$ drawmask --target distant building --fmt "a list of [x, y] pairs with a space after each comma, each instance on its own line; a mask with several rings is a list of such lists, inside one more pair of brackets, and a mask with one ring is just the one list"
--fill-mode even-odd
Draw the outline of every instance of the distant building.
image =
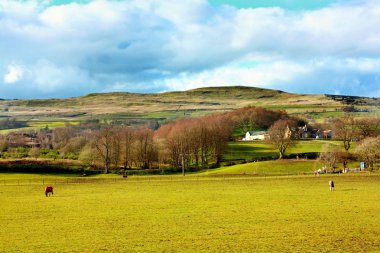
[[311, 138], [322, 139], [331, 139], [333, 136], [333, 131], [331, 130], [314, 129], [307, 125], [306, 125], [302, 127], [298, 127], [298, 131], [297, 132], [298, 136], [296, 136], [300, 139], [307, 139]]
[[333, 131], [331, 130], [318, 130], [315, 137], [317, 139], [331, 139], [333, 136]]
[[311, 128], [305, 124], [306, 125], [302, 127], [298, 127], [298, 134], [300, 139], [303, 139], [312, 138], [314, 134], [315, 135], [316, 130], [315, 130]]
[[263, 140], [268, 139], [269, 136], [268, 135], [266, 131], [248, 131], [245, 136], [242, 140], [245, 141], [259, 140]]

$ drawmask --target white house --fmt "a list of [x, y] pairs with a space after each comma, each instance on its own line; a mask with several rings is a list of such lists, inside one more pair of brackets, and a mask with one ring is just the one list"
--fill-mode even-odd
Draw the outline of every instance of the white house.
[[248, 131], [245, 136], [242, 140], [245, 141], [260, 140], [264, 140], [268, 138], [267, 132], [263, 131]]

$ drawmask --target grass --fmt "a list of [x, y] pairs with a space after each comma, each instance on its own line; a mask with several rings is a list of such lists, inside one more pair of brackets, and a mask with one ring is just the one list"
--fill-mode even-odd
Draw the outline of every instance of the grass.
[[342, 142], [341, 141], [329, 140], [307, 140], [305, 141], [301, 141], [297, 142], [296, 146], [292, 147], [289, 148], [287, 154], [305, 153], [316, 152], [321, 152], [323, 149], [325, 145], [329, 145], [342, 146]]
[[[48, 119], [54, 119], [66, 121], [82, 121], [90, 119], [99, 119], [110, 118], [122, 120], [134, 119], [151, 118], [162, 120], [171, 120], [176, 118], [193, 117], [211, 113], [228, 111], [250, 105], [259, 106], [274, 109], [286, 110], [290, 114], [299, 115], [315, 121], [322, 121], [329, 117], [336, 117], [342, 114], [341, 109], [344, 105], [339, 101], [335, 101], [324, 95], [307, 95], [286, 93], [273, 90], [248, 87], [211, 87], [179, 92], [170, 92], [154, 94], [114, 93], [90, 94], [86, 96], [66, 99], [24, 100], [8, 100], [0, 101], [0, 116], [21, 119], [30, 119], [42, 121]], [[365, 105], [355, 106], [361, 109], [370, 109], [368, 113], [353, 113], [357, 115], [370, 117], [374, 115], [378, 101], [374, 100]]]
[[[103, 183], [71, 184], [56, 184], [54, 197], [46, 198], [43, 194], [43, 185], [12, 185], [0, 186], [1, 213], [0, 218], [0, 252], [97, 252], [101, 251], [118, 252], [149, 252], [153, 251], [180, 252], [341, 252], [380, 251], [380, 235], [379, 174], [370, 176], [352, 175], [286, 177], [274, 178], [245, 178], [185, 177], [162, 177], [158, 180], [147, 178], [120, 180]], [[336, 188], [334, 192], [329, 192], [328, 185], [330, 178], [334, 179]]]
[[[261, 157], [277, 157], [279, 152], [269, 144], [263, 141], [253, 141], [251, 142], [233, 142], [229, 143], [229, 148], [224, 156], [226, 160], [231, 160], [245, 159], [250, 160], [255, 159]], [[306, 140], [304, 141], [299, 141], [296, 146], [288, 148], [285, 154], [286, 155], [305, 153], [321, 152], [325, 144], [340, 145], [342, 143], [338, 141], [328, 140]]]
[[252, 142], [231, 142], [228, 144], [229, 148], [227, 152], [223, 155], [226, 160], [249, 159], [260, 157], [270, 157], [275, 156], [279, 153], [269, 145], [267, 143], [260, 141], [256, 141]]
[[232, 174], [242, 174], [265, 175], [287, 175], [308, 174], [312, 174], [316, 170], [322, 167], [322, 165], [320, 162], [313, 160], [276, 160], [274, 161], [268, 161], [249, 163], [236, 165], [208, 171], [203, 174], [208, 175], [216, 175], [221, 174], [225, 175]]
[[63, 127], [67, 125], [65, 124], [76, 125], [77, 125], [81, 122], [77, 121], [69, 121], [71, 122], [63, 121], [40, 121], [36, 122], [31, 122], [29, 123], [30, 127], [40, 129], [38, 128], [43, 128], [47, 126], [50, 128], [52, 128]]
[[66, 124], [77, 125], [81, 122], [77, 121], [31, 121], [29, 122], [28, 123], [29, 127], [26, 127], [11, 129], [0, 130], [0, 134], [6, 134], [11, 132], [20, 131], [36, 130], [44, 128], [47, 126], [51, 129], [53, 128], [62, 127], [66, 126]]
[[[290, 159], [282, 159], [280, 160], [266, 161], [247, 163], [230, 166], [221, 167], [221, 168], [210, 170], [202, 173], [202, 175], [242, 175], [240, 174], [249, 175], [267, 176], [280, 175], [301, 175], [314, 174], [314, 170], [315, 171], [322, 168], [324, 164], [318, 160]], [[359, 167], [359, 162], [350, 162], [346, 165], [351, 169]], [[344, 168], [342, 163], [337, 164], [336, 172]]]

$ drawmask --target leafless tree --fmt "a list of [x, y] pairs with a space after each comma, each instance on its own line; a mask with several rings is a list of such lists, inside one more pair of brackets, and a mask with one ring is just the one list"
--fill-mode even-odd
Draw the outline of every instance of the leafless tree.
[[125, 126], [121, 128], [120, 136], [121, 142], [121, 158], [123, 165], [124, 169], [130, 168], [132, 167], [133, 157], [133, 144], [135, 140], [135, 131], [132, 127], [126, 126]]
[[93, 141], [93, 145], [96, 151], [98, 156], [100, 157], [103, 164], [105, 173], [109, 173], [111, 166], [114, 145], [114, 141], [115, 135], [114, 128], [111, 126], [107, 126], [102, 129], [94, 133], [92, 141]]
[[64, 147], [70, 140], [72, 138], [76, 136], [74, 129], [72, 126], [65, 126], [67, 127], [63, 127], [55, 128], [52, 133], [52, 144], [55, 149], [60, 149]]
[[278, 120], [270, 127], [268, 132], [269, 138], [267, 141], [274, 147], [279, 151], [279, 159], [282, 159], [286, 150], [290, 147], [294, 145], [295, 145], [296, 141], [293, 137], [293, 136], [290, 125], [288, 120]]
[[139, 165], [140, 168], [146, 169], [150, 168], [153, 162], [157, 161], [158, 154], [155, 145], [153, 138], [153, 131], [146, 127], [144, 127], [139, 129], [136, 133], [135, 149], [136, 153], [136, 161]]
[[339, 147], [335, 145], [328, 144], [323, 147], [321, 152], [319, 156], [319, 160], [323, 162], [326, 166], [327, 165], [330, 170], [335, 171], [335, 170], [339, 161], [339, 155], [340, 149]]
[[221, 115], [210, 116], [205, 118], [205, 123], [206, 121], [209, 128], [211, 146], [213, 153], [215, 164], [219, 164], [222, 160], [223, 153], [226, 151], [229, 137], [232, 135], [232, 123], [229, 118], [225, 117]]
[[375, 162], [379, 159], [380, 159], [380, 136], [376, 137], [369, 137], [361, 141], [356, 148], [355, 151], [360, 158], [368, 164], [372, 171], [373, 170]]
[[350, 115], [345, 115], [344, 117], [338, 118], [333, 121], [333, 132], [334, 138], [342, 141], [343, 142], [343, 146], [346, 152], [348, 152], [351, 146], [351, 142], [354, 140], [355, 136], [355, 122], [354, 118]]
[[360, 139], [364, 139], [368, 137], [375, 137], [379, 135], [380, 135], [380, 117], [372, 117], [374, 118], [370, 118], [358, 119], [356, 120], [356, 124], [358, 135], [359, 138], [360, 136]]

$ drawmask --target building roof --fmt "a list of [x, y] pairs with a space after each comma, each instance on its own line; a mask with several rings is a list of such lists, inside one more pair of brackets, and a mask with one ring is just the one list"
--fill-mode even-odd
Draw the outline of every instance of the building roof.
[[248, 132], [251, 136], [256, 135], [263, 135], [268, 133], [265, 131], [248, 131]]

